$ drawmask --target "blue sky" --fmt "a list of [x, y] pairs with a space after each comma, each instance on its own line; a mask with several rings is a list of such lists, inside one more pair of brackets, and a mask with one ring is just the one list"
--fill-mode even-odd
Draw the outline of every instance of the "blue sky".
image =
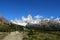
[[56, 17], [60, 17], [60, 0], [0, 0], [0, 15], [1, 15], [7, 19], [10, 20], [16, 18], [20, 19], [22, 16], [26, 16], [25, 17], [29, 14], [31, 14], [33, 16], [37, 15], [41, 15], [45, 17], [49, 17], [52, 16]]

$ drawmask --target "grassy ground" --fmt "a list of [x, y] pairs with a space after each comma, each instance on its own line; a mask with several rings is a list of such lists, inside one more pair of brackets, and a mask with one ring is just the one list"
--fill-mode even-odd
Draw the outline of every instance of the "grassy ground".
[[7, 32], [0, 32], [0, 35], [7, 34]]
[[31, 29], [33, 30], [27, 29], [29, 30], [25, 30], [24, 33], [25, 37], [24, 35], [24, 40], [60, 40], [60, 31], [47, 31], [35, 30]]
[[[24, 40], [60, 40], [60, 31], [45, 31], [32, 29], [26, 29], [21, 32], [24, 32]], [[5, 35], [3, 34], [7, 34], [7, 32], [0, 32], [0, 38], [1, 36], [1, 35], [4, 35], [4, 36], [1, 37], [4, 37]]]

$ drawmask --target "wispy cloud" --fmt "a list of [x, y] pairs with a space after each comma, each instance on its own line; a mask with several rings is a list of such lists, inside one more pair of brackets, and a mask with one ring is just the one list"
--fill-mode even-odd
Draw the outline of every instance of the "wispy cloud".
[[[42, 17], [43, 19], [43, 16], [37, 15], [33, 17], [29, 14], [27, 17], [27, 18], [23, 16], [22, 15], [22, 19], [18, 20], [19, 19], [11, 20], [12, 23], [24, 26], [28, 24], [26, 23], [38, 24], [39, 24], [39, 23], [41, 20]], [[43, 20], [49, 20], [55, 18], [52, 16], [49, 18], [44, 18]], [[59, 22], [60, 18], [56, 17], [58, 18], [56, 18], [53, 20], [58, 20]]]

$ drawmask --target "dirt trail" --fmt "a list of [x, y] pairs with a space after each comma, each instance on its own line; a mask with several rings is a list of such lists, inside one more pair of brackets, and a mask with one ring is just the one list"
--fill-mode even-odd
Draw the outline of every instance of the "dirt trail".
[[21, 32], [16, 31], [14, 32], [12, 32], [6, 36], [3, 40], [23, 40], [23, 32], [19, 33]]

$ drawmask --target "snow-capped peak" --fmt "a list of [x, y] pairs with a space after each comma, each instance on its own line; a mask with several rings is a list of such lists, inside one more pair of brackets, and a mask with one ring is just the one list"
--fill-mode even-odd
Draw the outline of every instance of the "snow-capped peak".
[[[48, 21], [54, 18], [53, 17], [52, 15], [51, 18], [48, 18], [40, 19], [44, 17], [42, 16], [38, 16], [40, 15], [35, 16], [32, 18], [33, 17], [29, 14], [27, 17], [27, 18], [23, 16], [22, 15], [22, 19], [18, 20], [19, 19], [11, 20], [12, 23], [19, 25], [26, 26], [28, 23], [33, 24], [41, 24], [39, 23], [43, 20], [44, 21], [50, 22]], [[57, 19], [53, 19], [56, 21], [60, 23], [60, 18], [55, 18]]]

